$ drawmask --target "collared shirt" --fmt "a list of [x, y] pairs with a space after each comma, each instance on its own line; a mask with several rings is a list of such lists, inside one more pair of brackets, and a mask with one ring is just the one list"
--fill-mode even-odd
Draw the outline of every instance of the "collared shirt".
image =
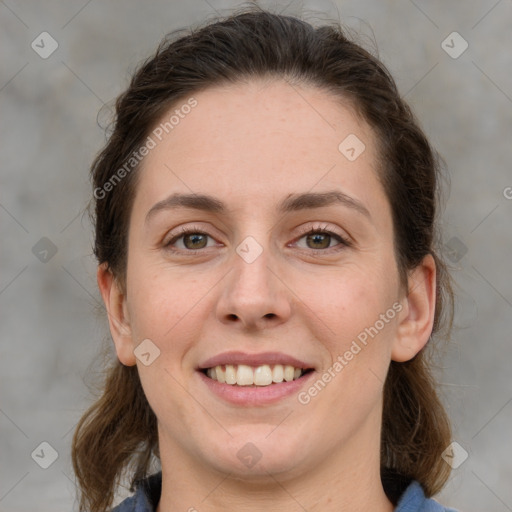
[[[126, 499], [120, 504], [111, 512], [155, 512], [161, 495], [162, 479], [162, 474], [159, 472], [145, 479], [137, 489], [134, 495]], [[458, 512], [454, 509], [444, 507], [432, 498], [426, 498], [422, 486], [416, 481], [412, 481], [401, 496], [394, 511], [397, 512]]]

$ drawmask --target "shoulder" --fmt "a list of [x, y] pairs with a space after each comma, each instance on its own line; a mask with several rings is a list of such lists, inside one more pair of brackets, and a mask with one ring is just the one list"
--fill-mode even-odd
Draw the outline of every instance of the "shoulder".
[[161, 495], [161, 488], [162, 474], [159, 472], [141, 481], [137, 486], [136, 493], [132, 496], [127, 498], [114, 508], [110, 512], [155, 512]]
[[401, 496], [395, 509], [395, 512], [458, 512], [454, 509], [445, 507], [435, 500], [431, 498], [427, 498], [424, 493], [423, 489], [419, 482], [412, 481]]

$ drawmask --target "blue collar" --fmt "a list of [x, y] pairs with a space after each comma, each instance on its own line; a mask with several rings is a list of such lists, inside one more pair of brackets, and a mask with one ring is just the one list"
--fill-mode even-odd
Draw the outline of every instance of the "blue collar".
[[[162, 479], [162, 473], [159, 472], [142, 481], [134, 495], [126, 499], [110, 512], [155, 512], [161, 495]], [[433, 499], [426, 498], [422, 487], [418, 481], [412, 481], [401, 496], [395, 509], [395, 512], [458, 512], [454, 509], [444, 507]]]
[[401, 496], [395, 509], [395, 512], [458, 512], [452, 508], [446, 508], [433, 499], [426, 498], [422, 487], [420, 483], [416, 481], [412, 481]]

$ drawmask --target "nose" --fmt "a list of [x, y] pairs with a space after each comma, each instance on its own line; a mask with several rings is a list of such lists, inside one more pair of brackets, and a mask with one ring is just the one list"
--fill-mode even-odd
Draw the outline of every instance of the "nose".
[[233, 327], [233, 323], [244, 330], [260, 330], [273, 326], [280, 325], [288, 320], [291, 312], [291, 305], [290, 301], [292, 294], [290, 290], [286, 285], [275, 259], [271, 257], [270, 250], [250, 240], [247, 244], [242, 243], [233, 255], [233, 265], [231, 271], [224, 277], [222, 293], [217, 304], [217, 315], [220, 321]]

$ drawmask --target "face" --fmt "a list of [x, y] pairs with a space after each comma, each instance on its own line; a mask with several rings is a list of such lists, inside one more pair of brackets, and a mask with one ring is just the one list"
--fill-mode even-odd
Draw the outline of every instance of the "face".
[[[144, 391], [158, 421], [160, 452], [185, 465], [257, 478], [268, 473], [297, 476], [328, 460], [378, 456], [383, 385], [391, 358], [409, 359], [420, 348], [404, 335], [412, 330], [405, 325], [411, 310], [400, 287], [393, 246], [393, 229], [390, 206], [378, 178], [376, 144], [372, 130], [342, 101], [316, 88], [294, 86], [280, 81], [212, 88], [194, 95], [197, 104], [162, 138], [143, 160], [130, 221], [125, 295], [120, 296], [119, 322], [112, 329], [118, 355], [125, 365], [137, 364]], [[237, 378], [236, 385], [222, 381]], [[216, 367], [215, 374], [205, 368]]]

